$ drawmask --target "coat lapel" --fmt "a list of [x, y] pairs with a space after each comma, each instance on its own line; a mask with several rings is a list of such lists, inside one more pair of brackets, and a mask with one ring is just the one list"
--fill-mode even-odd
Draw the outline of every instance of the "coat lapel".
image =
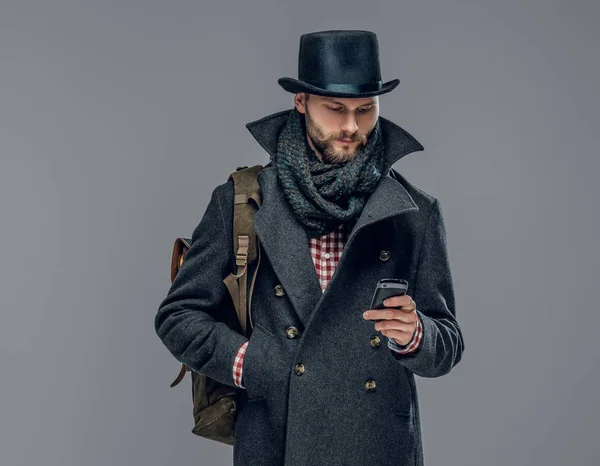
[[307, 236], [303, 227], [297, 221], [278, 184], [276, 169], [271, 166], [267, 166], [257, 175], [262, 195], [262, 203], [254, 218], [255, 229], [259, 240], [274, 270], [293, 305], [300, 319], [304, 321], [321, 297], [322, 291], [310, 253]]
[[[310, 252], [307, 235], [303, 227], [296, 219], [279, 184], [275, 167], [268, 163], [259, 173], [258, 180], [262, 195], [262, 203], [254, 218], [254, 223], [257, 236], [272, 266], [302, 323], [306, 326], [312, 314], [322, 300], [331, 290], [342, 270], [345, 257], [354, 253], [352, 245], [357, 234], [364, 229], [370, 227], [387, 218], [418, 210], [417, 206], [402, 184], [389, 176], [384, 176], [376, 189], [368, 199], [349, 237], [341, 258], [330, 283], [323, 294]], [[409, 153], [423, 148], [415, 139], [398, 126], [380, 117], [382, 126], [386, 155], [390, 168], [394, 161]], [[273, 156], [276, 151], [278, 134], [287, 120], [289, 109], [245, 125], [265, 150]]]

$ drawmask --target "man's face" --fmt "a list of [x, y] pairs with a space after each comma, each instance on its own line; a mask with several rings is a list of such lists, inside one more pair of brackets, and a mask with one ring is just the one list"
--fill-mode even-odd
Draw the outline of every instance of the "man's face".
[[305, 115], [306, 126], [309, 144], [323, 162], [328, 164], [344, 162], [355, 156], [359, 148], [365, 145], [369, 136], [376, 124], [379, 113], [379, 107], [378, 96], [365, 98], [339, 98], [325, 97], [311, 94], [307, 102], [305, 93], [297, 93], [294, 99], [297, 110]]

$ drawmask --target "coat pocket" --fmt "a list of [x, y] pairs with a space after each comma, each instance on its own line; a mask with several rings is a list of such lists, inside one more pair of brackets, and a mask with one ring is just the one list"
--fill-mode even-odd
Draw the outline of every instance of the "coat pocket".
[[255, 322], [252, 333], [251, 333], [244, 357], [242, 370], [243, 382], [246, 388], [247, 401], [251, 402], [265, 399], [267, 385], [269, 381], [267, 376], [268, 372], [269, 354], [273, 346], [273, 335], [266, 329], [262, 325]]
[[413, 409], [413, 391], [410, 378], [411, 376], [406, 368], [402, 367], [403, 377], [402, 377], [406, 395], [404, 398], [407, 400], [408, 404], [397, 408], [394, 411], [397, 416], [404, 417], [411, 417]]

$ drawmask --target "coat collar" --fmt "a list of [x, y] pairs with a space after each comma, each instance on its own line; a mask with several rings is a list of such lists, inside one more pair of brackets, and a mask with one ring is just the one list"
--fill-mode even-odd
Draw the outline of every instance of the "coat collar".
[[[301, 321], [306, 325], [317, 306], [326, 295], [335, 291], [335, 285], [339, 278], [346, 256], [358, 252], [351, 247], [358, 232], [384, 219], [419, 209], [403, 185], [391, 176], [385, 176], [368, 199], [349, 237], [340, 261], [328, 286], [323, 294], [312, 259], [305, 230], [295, 217], [279, 184], [276, 169], [268, 163], [259, 173], [258, 178], [262, 196], [262, 203], [254, 218], [255, 231], [272, 266], [288, 295]], [[390, 168], [393, 163], [411, 152], [423, 150], [423, 146], [406, 131], [388, 120], [380, 117], [386, 158]], [[276, 153], [278, 135], [286, 121], [290, 110], [285, 110], [245, 125], [261, 146], [272, 156]]]

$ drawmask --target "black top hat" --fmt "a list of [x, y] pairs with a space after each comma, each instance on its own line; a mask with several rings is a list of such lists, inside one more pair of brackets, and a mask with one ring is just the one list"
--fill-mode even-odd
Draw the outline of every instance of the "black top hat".
[[400, 80], [395, 79], [382, 84], [379, 60], [379, 48], [376, 34], [370, 31], [352, 30], [330, 30], [303, 34], [300, 39], [298, 70], [298, 79], [287, 77], [280, 78], [278, 82], [286, 91], [294, 93], [303, 92], [324, 96], [337, 97], [366, 97], [380, 95], [391, 91], [399, 84]]

